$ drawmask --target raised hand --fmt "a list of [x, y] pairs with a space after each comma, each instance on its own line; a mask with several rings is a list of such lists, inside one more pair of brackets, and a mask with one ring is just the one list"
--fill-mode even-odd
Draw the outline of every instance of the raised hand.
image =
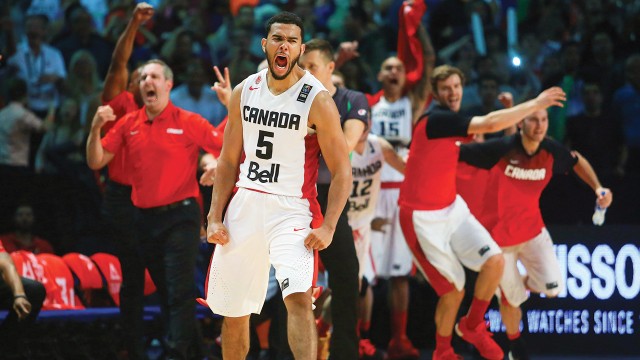
[[559, 87], [551, 87], [541, 92], [535, 100], [540, 109], [545, 109], [551, 106], [555, 106], [564, 107], [563, 101], [566, 101], [566, 95], [564, 91]]
[[215, 91], [221, 103], [227, 108], [232, 92], [232, 88], [230, 79], [229, 70], [226, 66], [224, 69], [224, 77], [221, 73], [218, 67], [214, 65], [213, 69], [216, 75], [217, 80], [211, 88], [211, 90]]
[[154, 14], [154, 10], [153, 6], [145, 2], [138, 3], [134, 11], [133, 16], [133, 20], [140, 24], [145, 22], [152, 18]]

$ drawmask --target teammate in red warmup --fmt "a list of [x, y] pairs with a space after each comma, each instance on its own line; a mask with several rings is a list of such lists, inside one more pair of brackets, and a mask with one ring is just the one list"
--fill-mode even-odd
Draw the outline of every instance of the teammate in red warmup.
[[[350, 166], [346, 142], [340, 126], [339, 114], [331, 95], [317, 79], [296, 64], [305, 49], [303, 22], [297, 15], [283, 12], [267, 21], [267, 36], [262, 42], [269, 68], [250, 76], [233, 90], [229, 108], [229, 119], [225, 129], [225, 143], [219, 159], [207, 233], [209, 242], [217, 244], [211, 263], [207, 285], [206, 302], [214, 312], [225, 316], [222, 328], [222, 351], [224, 359], [245, 359], [249, 349], [249, 314], [260, 312], [266, 295], [270, 265], [274, 265], [288, 314], [288, 339], [295, 359], [316, 359], [317, 339], [312, 308], [311, 289], [314, 284], [316, 250], [325, 249], [331, 242], [339, 216], [344, 208], [352, 183]], [[332, 178], [324, 221], [320, 213], [315, 185], [320, 150], [324, 156]], [[235, 184], [239, 189], [228, 204]], [[223, 209], [228, 205], [226, 213], [223, 224]], [[241, 162], [243, 150], [246, 156]]]
[[[511, 126], [527, 115], [553, 105], [562, 106], [565, 95], [560, 88], [552, 88], [543, 92], [535, 99], [511, 108], [493, 112], [486, 115], [467, 118], [458, 114], [462, 100], [464, 76], [459, 69], [444, 64], [434, 69], [431, 81], [434, 97], [439, 104], [421, 116], [415, 126], [404, 181], [400, 189], [400, 221], [406, 240], [414, 255], [417, 264], [440, 298], [435, 311], [436, 333], [436, 347], [433, 359], [458, 359], [450, 343], [454, 327], [458, 335], [475, 346], [483, 357], [490, 359], [502, 359], [504, 354], [486, 329], [484, 315], [502, 275], [504, 260], [500, 248], [470, 212], [464, 200], [456, 194], [456, 172], [459, 150], [458, 142], [462, 141], [474, 134], [494, 132]], [[468, 313], [456, 324], [457, 313], [462, 300], [465, 279], [463, 265], [479, 273], [475, 288], [473, 300]]]
[[119, 151], [125, 151], [132, 187], [131, 199], [140, 212], [139, 227], [146, 230], [138, 234], [145, 262], [161, 297], [161, 304], [168, 317], [168, 347], [171, 355], [181, 358], [188, 358], [199, 349], [195, 318], [195, 280], [193, 275], [199, 242], [200, 210], [196, 200], [200, 195], [196, 174], [200, 147], [213, 154], [219, 153], [222, 143], [222, 137], [207, 120], [196, 114], [175, 107], [168, 98], [173, 84], [173, 71], [161, 60], [151, 60], [141, 67], [140, 90], [144, 104], [143, 109], [127, 114], [100, 140], [101, 127], [106, 123], [116, 119], [113, 109], [109, 105], [99, 107], [93, 119], [87, 146], [87, 162], [92, 169], [100, 169], [110, 162]]
[[[565, 285], [549, 234], [545, 227], [539, 206], [540, 195], [554, 174], [565, 174], [572, 170], [595, 192], [597, 205], [605, 209], [612, 203], [612, 192], [603, 187], [589, 162], [577, 152], [569, 150], [553, 139], [546, 137], [549, 122], [546, 110], [539, 110], [524, 118], [519, 125], [521, 132], [508, 137], [490, 140], [484, 143], [465, 144], [461, 146], [460, 160], [473, 166], [490, 170], [482, 212], [483, 223], [502, 250], [505, 258], [505, 268], [500, 284], [500, 309], [510, 343], [509, 359], [529, 359], [525, 347], [520, 337], [519, 327], [522, 316], [520, 306], [528, 297], [528, 290], [553, 298], [561, 293]], [[527, 276], [523, 278], [516, 266], [519, 259], [527, 270]]]

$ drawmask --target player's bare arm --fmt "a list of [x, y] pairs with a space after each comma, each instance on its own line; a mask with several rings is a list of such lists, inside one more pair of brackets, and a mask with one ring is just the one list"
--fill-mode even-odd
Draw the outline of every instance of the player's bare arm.
[[13, 309], [17, 314], [19, 319], [23, 319], [28, 316], [31, 310], [31, 305], [26, 297], [20, 276], [19, 276], [12, 260], [8, 253], [0, 253], [0, 273], [11, 290], [14, 297], [13, 305]]
[[208, 214], [207, 241], [211, 243], [223, 245], [229, 242], [229, 238], [228, 229], [223, 225], [222, 220], [223, 211], [231, 195], [236, 179], [239, 167], [243, 143], [243, 138], [240, 107], [240, 100], [242, 89], [244, 82], [235, 87], [232, 93], [229, 104], [229, 115], [228, 122], [225, 128], [222, 150], [217, 162], [215, 186], [213, 188], [211, 206]]
[[406, 166], [406, 160], [401, 157], [395, 150], [391, 144], [388, 141], [381, 137], [378, 137], [383, 154], [385, 162], [397, 171], [404, 174]]
[[133, 14], [124, 31], [117, 41], [112, 57], [111, 63], [107, 74], [105, 78], [104, 89], [102, 96], [103, 101], [108, 102], [127, 89], [128, 79], [129, 73], [127, 69], [127, 63], [131, 55], [136, 35], [140, 25], [152, 18], [154, 11], [153, 7], [147, 3], [143, 2], [138, 4], [134, 10]]
[[596, 201], [601, 208], [606, 208], [611, 205], [613, 197], [611, 190], [602, 186], [597, 175], [588, 160], [576, 151], [571, 152], [578, 158], [578, 162], [574, 165], [573, 169], [580, 179], [590, 186], [596, 195]]
[[536, 98], [510, 108], [495, 111], [483, 116], [476, 116], [472, 118], [469, 125], [468, 134], [481, 134], [499, 131], [514, 125], [524, 118], [528, 115], [536, 111], [545, 109], [551, 106], [556, 106], [563, 107], [563, 101], [566, 101], [566, 95], [562, 89], [558, 87], [552, 87], [539, 94]]
[[349, 119], [344, 122], [343, 127], [344, 136], [346, 141], [347, 147], [348, 152], [353, 152], [362, 134], [366, 129], [364, 122], [357, 119]]
[[91, 169], [96, 170], [100, 169], [108, 164], [113, 159], [114, 154], [103, 148], [100, 138], [101, 136], [101, 130], [105, 123], [117, 120], [112, 108], [108, 105], [104, 106], [99, 106], [93, 118], [86, 147], [87, 164]]
[[329, 190], [327, 208], [322, 226], [312, 231], [304, 242], [306, 247], [320, 250], [325, 249], [331, 242], [338, 219], [345, 205], [351, 190], [352, 182], [351, 165], [349, 159], [345, 138], [340, 125], [339, 114], [334, 101], [328, 92], [322, 91], [315, 98], [310, 110], [309, 125], [316, 128], [319, 145], [328, 168], [331, 173], [331, 182]]

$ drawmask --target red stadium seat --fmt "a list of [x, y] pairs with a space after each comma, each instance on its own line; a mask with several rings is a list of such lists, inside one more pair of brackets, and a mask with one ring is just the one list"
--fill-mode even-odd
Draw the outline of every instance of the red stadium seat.
[[[38, 262], [42, 266], [44, 278], [47, 283], [43, 282], [47, 291], [47, 295], [43, 306], [43, 310], [57, 310], [84, 309], [84, 307], [75, 293], [73, 276], [70, 270], [62, 259], [57, 255], [43, 253], [36, 255]], [[55, 284], [55, 287], [47, 286], [47, 284]]]
[[108, 292], [116, 305], [119, 306], [120, 302], [119, 295], [122, 282], [122, 275], [120, 263], [117, 257], [113, 255], [105, 253], [96, 253], [90, 257], [97, 266], [106, 280], [108, 288]]

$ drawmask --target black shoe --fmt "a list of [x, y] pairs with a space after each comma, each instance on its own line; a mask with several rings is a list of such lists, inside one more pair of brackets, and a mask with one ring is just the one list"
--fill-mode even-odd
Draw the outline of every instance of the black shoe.
[[528, 352], [526, 348], [526, 345], [523, 339], [520, 337], [510, 341], [510, 346], [508, 354], [508, 360], [529, 360]]

